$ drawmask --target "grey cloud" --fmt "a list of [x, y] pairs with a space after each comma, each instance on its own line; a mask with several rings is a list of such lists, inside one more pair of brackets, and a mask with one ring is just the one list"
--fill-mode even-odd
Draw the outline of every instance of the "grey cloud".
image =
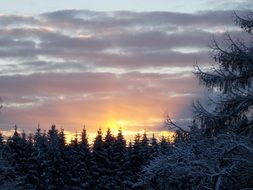
[[0, 47], [8, 49], [8, 48], [12, 49], [13, 48], [21, 48], [19, 49], [24, 48], [24, 49], [27, 48], [34, 47], [35, 45], [36, 44], [32, 41], [24, 40], [17, 40], [2, 38], [0, 38]]
[[65, 37], [67, 38], [57, 40], [53, 40], [48, 42], [44, 42], [40, 44], [40, 48], [49, 50], [64, 51], [64, 50], [71, 51], [99, 51], [103, 49], [109, 48], [111, 47], [110, 42], [111, 41], [106, 41], [106, 39], [101, 40], [99, 39], [87, 39], [73, 38], [69, 38]]
[[[72, 60], [74, 56], [79, 57], [85, 57], [87, 54], [111, 49], [120, 48], [127, 53], [131, 53], [143, 51], [159, 51], [172, 48], [188, 46], [195, 47], [206, 47], [211, 35], [220, 36], [217, 34], [203, 31], [199, 29], [193, 29], [197, 25], [201, 27], [204, 22], [207, 25], [202, 29], [207, 29], [213, 25], [217, 25], [220, 21], [223, 25], [223, 19], [232, 21], [228, 19], [229, 11], [206, 12], [191, 14], [164, 12], [149, 12], [145, 13], [131, 12], [98, 12], [75, 10], [68, 10], [44, 14], [40, 16], [51, 20], [60, 19], [50, 27], [45, 23], [38, 27], [33, 29], [29, 28], [4, 28], [0, 30], [0, 34], [6, 37], [0, 43], [4, 48], [0, 52], [0, 56], [5, 57], [23, 57], [36, 56], [40, 55], [59, 58], [63, 57], [67, 59], [69, 56]], [[141, 23], [137, 31], [133, 25], [130, 29], [123, 32], [121, 29], [128, 25], [124, 24], [111, 34], [110, 33], [102, 34], [97, 34], [96, 28], [91, 27], [98, 20], [102, 23], [107, 19], [120, 21], [129, 20], [135, 20], [134, 23]], [[78, 34], [83, 32], [74, 32], [76, 26], [66, 24], [66, 28], [72, 30], [74, 38], [69, 32], [60, 31], [63, 27], [57, 24], [64, 22], [74, 23], [75, 19], [85, 15], [91, 23], [85, 28], [92, 29], [90, 33], [84, 32], [92, 36], [87, 38], [77, 37]], [[175, 24], [185, 26], [191, 26], [192, 29], [187, 28], [179, 32], [173, 32], [167, 35], [167, 31], [162, 30], [154, 23], [165, 25]], [[153, 27], [151, 31], [144, 27], [149, 24], [143, 20], [148, 20]], [[106, 26], [99, 24], [104, 31], [107, 31]], [[79, 26], [83, 26], [82, 23], [75, 23]], [[46, 29], [53, 26], [53, 30]], [[81, 60], [85, 62], [86, 58]], [[36, 43], [31, 40], [36, 40]]]
[[0, 15], [0, 26], [4, 27], [13, 25], [28, 24], [39, 24], [39, 22], [35, 17], [29, 16], [12, 15]]
[[132, 55], [119, 55], [115, 54], [111, 55], [105, 54], [95, 55], [96, 57], [92, 60], [96, 62], [95, 63], [101, 67], [106, 67], [132, 69], [144, 69], [148, 67], [181, 67], [190, 66], [190, 67], [197, 61], [200, 63], [207, 63], [211, 61], [209, 57], [207, 52], [191, 53], [184, 53], [169, 51], [165, 52], [150, 53], [146, 52]]
[[[0, 58], [0, 82], [1, 96], [4, 102], [10, 106], [4, 110], [2, 123], [19, 122], [17, 123], [50, 121], [57, 122], [64, 118], [81, 121], [83, 116], [95, 121], [97, 115], [103, 116], [118, 105], [118, 117], [128, 111], [133, 120], [144, 120], [152, 115], [160, 118], [167, 107], [172, 113], [177, 112], [178, 117], [187, 117], [186, 113], [182, 112], [190, 103], [194, 96], [201, 91], [196, 80], [189, 70], [185, 71], [182, 69], [189, 68], [197, 61], [201, 64], [207, 64], [211, 62], [210, 55], [206, 50], [209, 42], [212, 37], [220, 39], [223, 33], [218, 31], [221, 26], [233, 26], [233, 11], [214, 11], [193, 13], [151, 12], [100, 12], [76, 10], [64, 10], [31, 17], [23, 17], [18, 15], [0, 16]], [[194, 51], [188, 53], [180, 52], [177, 48], [189, 48]], [[158, 71], [165, 68], [173, 74], [162, 74]], [[232, 30], [233, 36], [238, 36], [239, 32]], [[140, 73], [146, 70], [147, 72], [153, 69], [152, 73]], [[180, 72], [172, 70], [179, 67]], [[143, 115], [142, 119], [137, 115]], [[120, 72], [116, 72], [117, 68]]]
[[[162, 25], [168, 25], [187, 26], [191, 25], [201, 27], [227, 25], [233, 24], [233, 15], [232, 11], [209, 11], [194, 13], [188, 13], [166, 12], [133, 12], [127, 11], [105, 12], [96, 12], [77, 10], [65, 10], [56, 12], [48, 13], [41, 15], [43, 19], [44, 17], [48, 22], [52, 22], [57, 25], [57, 23], [62, 26], [66, 26], [67, 27], [76, 25], [79, 27], [95, 27], [97, 30], [100, 26], [101, 28], [122, 27], [126, 27], [136, 25], [149, 25], [153, 26]], [[237, 12], [243, 12], [242, 10]]]
[[[159, 86], [160, 89], [164, 85], [163, 80], [171, 86], [170, 82], [181, 81], [186, 80], [181, 84], [185, 84], [191, 81], [192, 87], [194, 83], [192, 78], [183, 77], [183, 78], [173, 76], [166, 74], [142, 74], [138, 72], [133, 73], [125, 74], [101, 73], [77, 73], [73, 74], [69, 73], [65, 74], [60, 73], [42, 74], [25, 75], [5, 76], [0, 76], [0, 88], [6, 90], [1, 94], [5, 96], [9, 94], [15, 94], [19, 96], [28, 96], [32, 95], [36, 96], [43, 95], [48, 95], [53, 96], [66, 93], [67, 94], [97, 93], [102, 92], [123, 92], [128, 89], [129, 85], [133, 88], [140, 86], [145, 86], [149, 83], [154, 87]], [[172, 85], [177, 88], [176, 85]], [[186, 85], [185, 87], [190, 86]], [[161, 83], [162, 85], [158, 84]]]

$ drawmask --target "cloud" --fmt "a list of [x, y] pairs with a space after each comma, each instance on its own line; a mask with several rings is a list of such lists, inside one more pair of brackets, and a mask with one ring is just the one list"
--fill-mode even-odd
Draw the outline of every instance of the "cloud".
[[6, 27], [16, 25], [26, 25], [35, 24], [39, 24], [39, 21], [34, 17], [30, 16], [14, 15], [4, 14], [0, 14], [0, 26], [2, 27]]
[[[146, 74], [135, 72], [123, 74], [105, 73], [97, 73], [87, 72], [85, 73], [68, 73], [66, 74], [62, 73], [23, 75], [0, 76], [0, 85], [2, 89], [6, 89], [1, 94], [7, 98], [9, 94], [13, 94], [18, 97], [27, 96], [55, 96], [63, 94], [76, 96], [80, 94], [104, 93], [108, 95], [112, 93], [120, 94], [124, 95], [134, 93], [134, 98], [137, 94], [149, 96], [148, 92], [154, 91], [155, 94], [164, 93], [162, 89], [172, 89], [170, 93], [192, 93], [198, 88], [194, 80], [192, 75], [187, 75], [183, 76], [172, 74]], [[179, 86], [176, 82], [181, 83]], [[191, 89], [187, 88], [191, 85]]]
[[[234, 37], [242, 35], [234, 28], [232, 11], [209, 11], [193, 13], [161, 12], [133, 12], [129, 11], [101, 12], [82, 10], [62, 10], [33, 16], [11, 15], [0, 15], [0, 86], [4, 107], [1, 116], [1, 127], [5, 129], [16, 123], [31, 129], [38, 123], [48, 126], [53, 123], [63, 125], [66, 129], [71, 131], [73, 126], [80, 128], [84, 122], [90, 124], [90, 129], [94, 130], [103, 125], [109, 120], [123, 120], [135, 125], [127, 127], [134, 130], [138, 123], [142, 128], [146, 124], [153, 130], [150, 124], [160, 125], [166, 109], [174, 117], [178, 119], [187, 119], [190, 115], [189, 108], [192, 100], [201, 94], [201, 89], [192, 73], [193, 69], [192, 65], [197, 61], [201, 65], [208, 66], [212, 61], [207, 47], [213, 37], [220, 40], [228, 28]], [[238, 11], [241, 15], [244, 11]]]
[[88, 27], [88, 29], [103, 29], [119, 27], [122, 28], [128, 27], [139, 26], [138, 25], [146, 27], [148, 26], [153, 27], [164, 25], [187, 26], [210, 27], [227, 25], [234, 23], [231, 19], [234, 14], [230, 11], [205, 11], [197, 13], [189, 13], [167, 12], [136, 12], [126, 11], [104, 12], [100, 12], [81, 10], [64, 10], [50, 13], [42, 14], [41, 17], [45, 19], [45, 22], [68, 28], [71, 27], [76, 26], [79, 28], [83, 27]]

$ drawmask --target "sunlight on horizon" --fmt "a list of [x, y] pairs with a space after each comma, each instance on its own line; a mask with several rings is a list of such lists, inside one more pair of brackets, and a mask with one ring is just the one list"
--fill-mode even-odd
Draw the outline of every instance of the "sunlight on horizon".
[[[173, 142], [175, 133], [171, 131], [154, 131], [136, 130], [137, 131], [130, 130], [132, 131], [126, 130], [122, 130], [122, 133], [128, 145], [129, 142], [133, 142], [134, 139], [136, 135], [140, 134], [142, 136], [145, 132], [150, 141], [152, 137], [154, 133], [156, 139], [159, 141], [163, 137], [169, 142]], [[66, 142], [68, 145], [75, 137], [76, 133], [75, 133], [68, 131], [63, 131], [65, 132]], [[97, 134], [98, 133], [91, 132], [87, 132], [89, 144], [93, 144], [94, 141]], [[114, 137], [116, 137], [120, 128], [110, 128], [111, 132]], [[107, 128], [106, 130], [102, 130], [103, 138], [104, 138], [106, 134]], [[78, 138], [78, 140], [80, 140], [81, 134], [81, 132], [77, 132]]]
[[[165, 137], [169, 142], [173, 142], [175, 133], [172, 131], [166, 130], [158, 131], [154, 131], [142, 129], [136, 130], [129, 130], [128, 131], [127, 126], [118, 125], [116, 121], [112, 121], [105, 127], [101, 128], [103, 137], [104, 138], [108, 129], [112, 130], [111, 131], [111, 133], [115, 138], [118, 134], [120, 129], [127, 143], [127, 144], [131, 141], [132, 143], [136, 135], [141, 135], [141, 136], [145, 133], [149, 139], [152, 138], [153, 134], [154, 134], [156, 139], [159, 140], [163, 137]], [[81, 130], [77, 130], [74, 132], [66, 130], [64, 130], [65, 137], [66, 141], [67, 144], [71, 143], [71, 142], [76, 136], [76, 134], [79, 141], [81, 140]], [[94, 141], [97, 134], [97, 130], [96, 132], [90, 132], [86, 130], [89, 143], [89, 144], [93, 144], [93, 140]], [[6, 140], [13, 135], [14, 131], [14, 129], [10, 129], [12, 130], [4, 131], [0, 130], [0, 134], [1, 132]], [[28, 133], [21, 128], [18, 128], [18, 132], [20, 136], [24, 131], [26, 134], [26, 138], [30, 134], [35, 135], [33, 134], [37, 131], [30, 132]], [[48, 130], [46, 130], [42, 129], [41, 132], [44, 133], [44, 131], [47, 135]], [[62, 129], [56, 126], [56, 128], [59, 132]], [[118, 123], [122, 123], [122, 121]]]

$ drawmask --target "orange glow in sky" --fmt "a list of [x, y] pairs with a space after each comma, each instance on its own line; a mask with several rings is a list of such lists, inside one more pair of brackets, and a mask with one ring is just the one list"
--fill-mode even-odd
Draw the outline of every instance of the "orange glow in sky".
[[[206, 45], [210, 34], [205, 31], [212, 32], [217, 26], [216, 22], [201, 19], [210, 17], [208, 12], [187, 14], [162, 12], [158, 14], [151, 12], [144, 13], [132, 12], [102, 12], [73, 9], [28, 16], [20, 14], [0, 14], [0, 19], [5, 24], [0, 24], [1, 47], [0, 58], [0, 96], [2, 100], [3, 108], [0, 115], [0, 129], [7, 133], [15, 124], [22, 130], [33, 133], [39, 124], [43, 130], [48, 130], [54, 123], [58, 129], [62, 128], [69, 133], [67, 138], [72, 139], [70, 134], [81, 131], [84, 124], [91, 137], [100, 127], [104, 132], [109, 127], [115, 135], [120, 127], [128, 138], [133, 138], [135, 133], [146, 131], [149, 135], [153, 132], [160, 136], [160, 132], [168, 130], [162, 126], [166, 113], [176, 120], [187, 120], [190, 116], [191, 102], [202, 92], [193, 73], [193, 65], [197, 59], [200, 63], [208, 64]], [[167, 20], [169, 14], [172, 20]]]

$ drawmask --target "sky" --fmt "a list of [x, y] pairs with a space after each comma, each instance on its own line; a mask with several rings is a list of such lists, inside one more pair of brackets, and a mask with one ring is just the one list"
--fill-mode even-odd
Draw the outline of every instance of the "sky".
[[253, 8], [253, 3], [249, 0], [223, 0], [219, 1], [207, 0], [200, 1], [194, 0], [190, 1], [182, 0], [175, 1], [163, 0], [149, 1], [133, 0], [95, 0], [91, 1], [83, 0], [61, 1], [10, 0], [8, 1], [0, 0], [0, 96], [2, 100], [3, 108], [0, 114], [0, 129], [6, 132], [12, 129], [15, 124], [26, 131], [33, 132], [39, 124], [43, 129], [48, 129], [53, 123], [69, 132], [81, 131], [84, 124], [89, 132], [93, 133], [100, 127], [104, 128], [111, 127], [115, 132], [120, 125], [129, 134], [145, 130], [149, 132], [162, 132], [166, 130], [162, 124], [167, 113], [178, 122], [184, 123], [191, 118], [191, 107], [192, 101], [202, 97], [205, 92], [199, 85], [193, 73], [194, 69], [193, 65], [197, 63], [203, 67], [208, 67], [213, 63], [209, 46], [214, 38], [222, 43], [223, 36], [228, 30], [234, 38], [240, 36], [241, 32], [235, 27], [233, 10], [242, 15], [249, 9]]
[[58, 10], [71, 9], [81, 9], [99, 11], [116, 11], [120, 10], [135, 11], [160, 11], [183, 12], [192, 13], [197, 11], [216, 10], [226, 10], [249, 9], [253, 6], [251, 0], [200, 0], [176, 0], [178, 1], [170, 0], [146, 0], [148, 1], [140, 0], [102, 0], [71, 0], [73, 1], [65, 0], [54, 0], [56, 1], [48, 0], [39, 1], [35, 0], [1, 0], [0, 12], [4, 13], [17, 14], [26, 14], [24, 15], [36, 14], [46, 12], [50, 12]]

